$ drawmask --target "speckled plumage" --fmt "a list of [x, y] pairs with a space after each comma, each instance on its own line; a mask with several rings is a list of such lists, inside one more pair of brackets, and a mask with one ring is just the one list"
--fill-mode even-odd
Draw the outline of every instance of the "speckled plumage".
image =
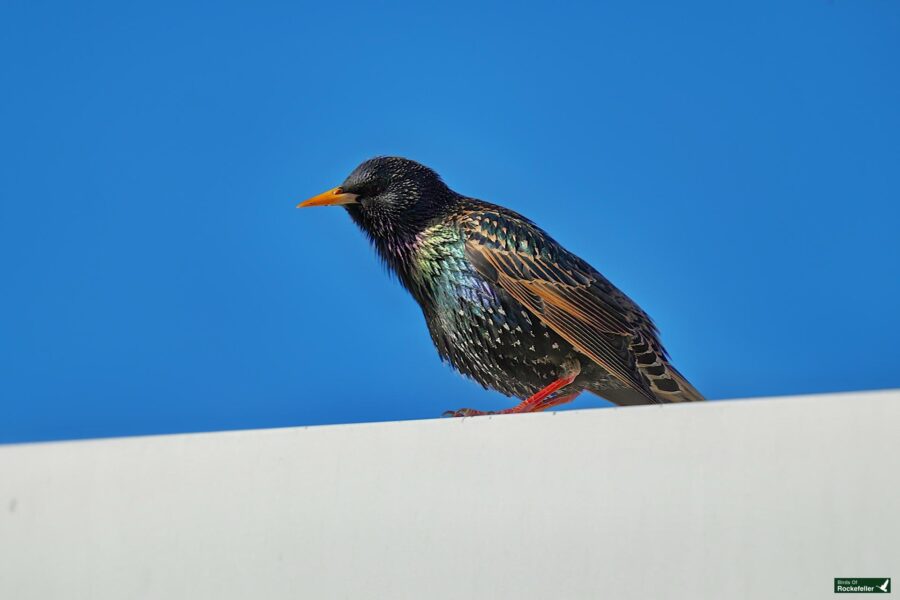
[[[528, 398], [567, 374], [572, 381], [550, 396], [565, 401], [585, 389], [619, 404], [632, 404], [702, 400], [702, 396], [671, 366], [652, 320], [630, 299], [584, 261], [568, 251], [531, 221], [508, 209], [452, 192], [431, 169], [403, 158], [380, 157], [361, 164], [338, 189], [356, 200], [344, 207], [370, 239], [378, 253], [420, 305], [434, 343], [442, 359], [483, 386], [514, 397]], [[546, 401], [523, 410], [539, 410], [555, 404]]]

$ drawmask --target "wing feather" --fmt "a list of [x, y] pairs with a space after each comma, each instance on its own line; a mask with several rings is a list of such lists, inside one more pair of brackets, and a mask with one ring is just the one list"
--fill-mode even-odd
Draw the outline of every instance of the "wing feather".
[[657, 401], [635, 364], [630, 347], [636, 340], [655, 339], [656, 331], [648, 316], [601, 275], [583, 261], [567, 251], [526, 219], [494, 213], [472, 212], [464, 219], [467, 255], [482, 276], [500, 286], [555, 332], [627, 386], [646, 397], [649, 402]]

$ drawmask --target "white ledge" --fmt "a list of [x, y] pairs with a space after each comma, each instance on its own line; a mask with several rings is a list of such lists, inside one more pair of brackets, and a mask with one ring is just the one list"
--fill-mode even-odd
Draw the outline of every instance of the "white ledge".
[[900, 390], [696, 404], [572, 411], [558, 413], [149, 437], [0, 447], [0, 599], [46, 599], [414, 598], [831, 598], [834, 577], [900, 577]]

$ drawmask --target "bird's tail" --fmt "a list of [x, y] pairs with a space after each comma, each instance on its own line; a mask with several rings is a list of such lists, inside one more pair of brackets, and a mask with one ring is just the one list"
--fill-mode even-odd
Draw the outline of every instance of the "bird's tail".
[[629, 350], [633, 354], [635, 362], [635, 368], [640, 374], [647, 385], [647, 404], [655, 400], [660, 403], [689, 402], [705, 400], [704, 398], [669, 361], [666, 352], [654, 335], [633, 337]]
[[649, 388], [645, 391], [641, 391], [628, 387], [611, 388], [607, 385], [601, 386], [588, 386], [586, 390], [604, 398], [613, 403], [622, 406], [626, 406], [659, 403], [675, 403], [701, 401], [705, 400], [704, 396], [675, 368], [663, 360], [657, 364], [663, 368], [659, 370], [653, 369], [651, 376], [645, 376]]
[[[705, 397], [676, 369], [671, 364], [665, 364], [666, 368], [663, 376], [651, 381], [651, 389], [655, 397], [666, 403], [704, 401]], [[667, 378], [671, 383], [663, 383]]]

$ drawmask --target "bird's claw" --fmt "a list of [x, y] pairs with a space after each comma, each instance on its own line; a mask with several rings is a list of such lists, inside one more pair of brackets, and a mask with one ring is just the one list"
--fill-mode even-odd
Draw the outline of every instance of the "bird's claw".
[[464, 408], [455, 411], [451, 410], [445, 411], [442, 416], [445, 417], [462, 417], [479, 416], [496, 414], [490, 411], [482, 411], [474, 409]]

